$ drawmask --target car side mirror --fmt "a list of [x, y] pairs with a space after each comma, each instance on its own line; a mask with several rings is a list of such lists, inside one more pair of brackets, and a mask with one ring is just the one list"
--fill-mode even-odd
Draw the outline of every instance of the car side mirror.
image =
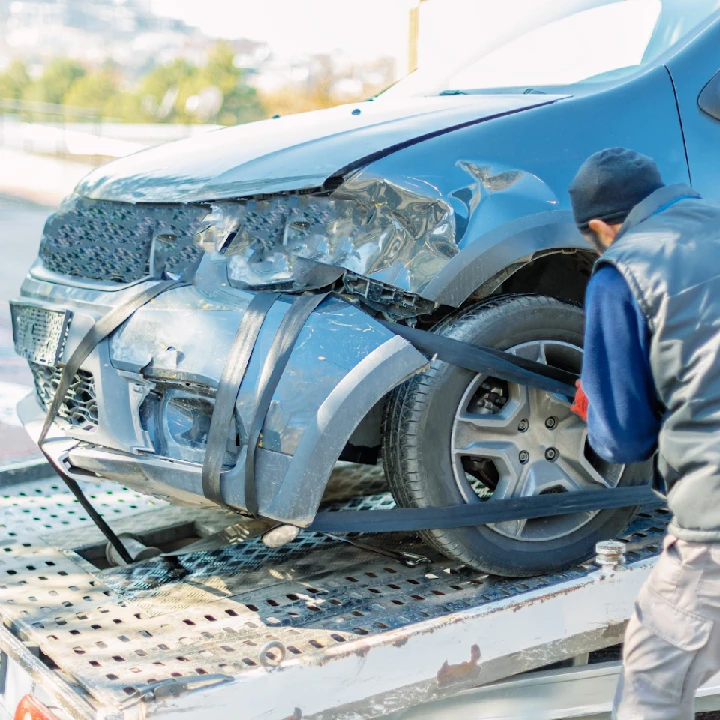
[[698, 97], [698, 105], [702, 111], [714, 118], [720, 121], [720, 71], [714, 75], [701, 92]]

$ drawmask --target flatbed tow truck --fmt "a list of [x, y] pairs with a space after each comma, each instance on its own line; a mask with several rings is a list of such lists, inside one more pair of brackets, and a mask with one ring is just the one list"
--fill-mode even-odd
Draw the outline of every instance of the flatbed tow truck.
[[[337, 537], [304, 532], [284, 547], [269, 548], [229, 512], [178, 508], [105, 482], [83, 484], [92, 503], [118, 533], [131, 533], [145, 544], [170, 551], [232, 526], [234, 542], [224, 548], [181, 555], [172, 561], [156, 557], [127, 566], [111, 566], [106, 558], [106, 542], [60, 479], [40, 470], [40, 479], [17, 480], [7, 473], [0, 475], [3, 533], [0, 549], [0, 718], [76, 720], [204, 719], [235, 718], [264, 720], [393, 719], [505, 720], [607, 717], [619, 667], [618, 650], [635, 595], [654, 563], [668, 516], [665, 509], [640, 512], [622, 539], [622, 553], [611, 544], [594, 561], [570, 570], [523, 580], [491, 578], [434, 555], [411, 534]], [[377, 509], [394, 506], [380, 468], [343, 464], [336, 468], [323, 501], [324, 510]], [[720, 708], [720, 676], [699, 691], [698, 711]], [[31, 695], [48, 710], [33, 709]]]

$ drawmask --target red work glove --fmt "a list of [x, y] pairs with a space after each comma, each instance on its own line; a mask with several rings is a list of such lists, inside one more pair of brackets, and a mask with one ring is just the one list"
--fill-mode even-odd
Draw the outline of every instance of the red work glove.
[[587, 418], [589, 403], [588, 399], [582, 387], [581, 381], [579, 379], [576, 383], [577, 390], [575, 396], [573, 404], [570, 409], [573, 412], [585, 422], [587, 422]]

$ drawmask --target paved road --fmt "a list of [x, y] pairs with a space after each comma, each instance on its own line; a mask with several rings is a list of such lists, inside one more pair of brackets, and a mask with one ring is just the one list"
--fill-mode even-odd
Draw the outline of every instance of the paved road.
[[0, 278], [0, 301], [3, 313], [7, 312], [6, 302], [18, 292], [23, 279], [28, 269], [37, 255], [38, 247], [44, 222], [52, 208], [37, 205], [0, 196]]
[[23, 278], [36, 256], [44, 220], [53, 209], [0, 196], [0, 466], [37, 456], [37, 450], [18, 423], [14, 408], [17, 401], [28, 393], [33, 383], [25, 362], [13, 353], [9, 312], [7, 301], [18, 294]]

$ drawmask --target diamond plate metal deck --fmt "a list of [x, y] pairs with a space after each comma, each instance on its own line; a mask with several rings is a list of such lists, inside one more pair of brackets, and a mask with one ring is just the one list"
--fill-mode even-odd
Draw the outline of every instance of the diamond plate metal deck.
[[[219, 551], [182, 556], [175, 566], [157, 559], [126, 568], [96, 569], [72, 549], [102, 539], [77, 503], [56, 479], [0, 488], [5, 537], [0, 547], [0, 608], [4, 621], [72, 679], [78, 690], [113, 708], [140, 696], [147, 685], [166, 679], [221, 674], [237, 678], [279, 661], [283, 647], [286, 659], [319, 661], [328, 650], [358, 638], [374, 638], [392, 630], [412, 633], [413, 624], [551, 586], [589, 574], [592, 568], [585, 566], [548, 576], [514, 581], [490, 578], [434, 554], [411, 535], [366, 535], [363, 542], [429, 556], [431, 564], [410, 568], [394, 560], [318, 534], [302, 533], [295, 542], [271, 551], [257, 538]], [[85, 487], [96, 507], [117, 530], [137, 531], [194, 520], [213, 529], [238, 520], [222, 511], [181, 510], [106, 482]], [[327, 509], [391, 507], [393, 498], [382, 492], [358, 498], [358, 494], [384, 488], [381, 469], [337, 468], [324, 503]], [[660, 510], [653, 514], [641, 513], [623, 539], [629, 543], [631, 562], [657, 553], [667, 514]], [[267, 651], [268, 643], [281, 643]]]

